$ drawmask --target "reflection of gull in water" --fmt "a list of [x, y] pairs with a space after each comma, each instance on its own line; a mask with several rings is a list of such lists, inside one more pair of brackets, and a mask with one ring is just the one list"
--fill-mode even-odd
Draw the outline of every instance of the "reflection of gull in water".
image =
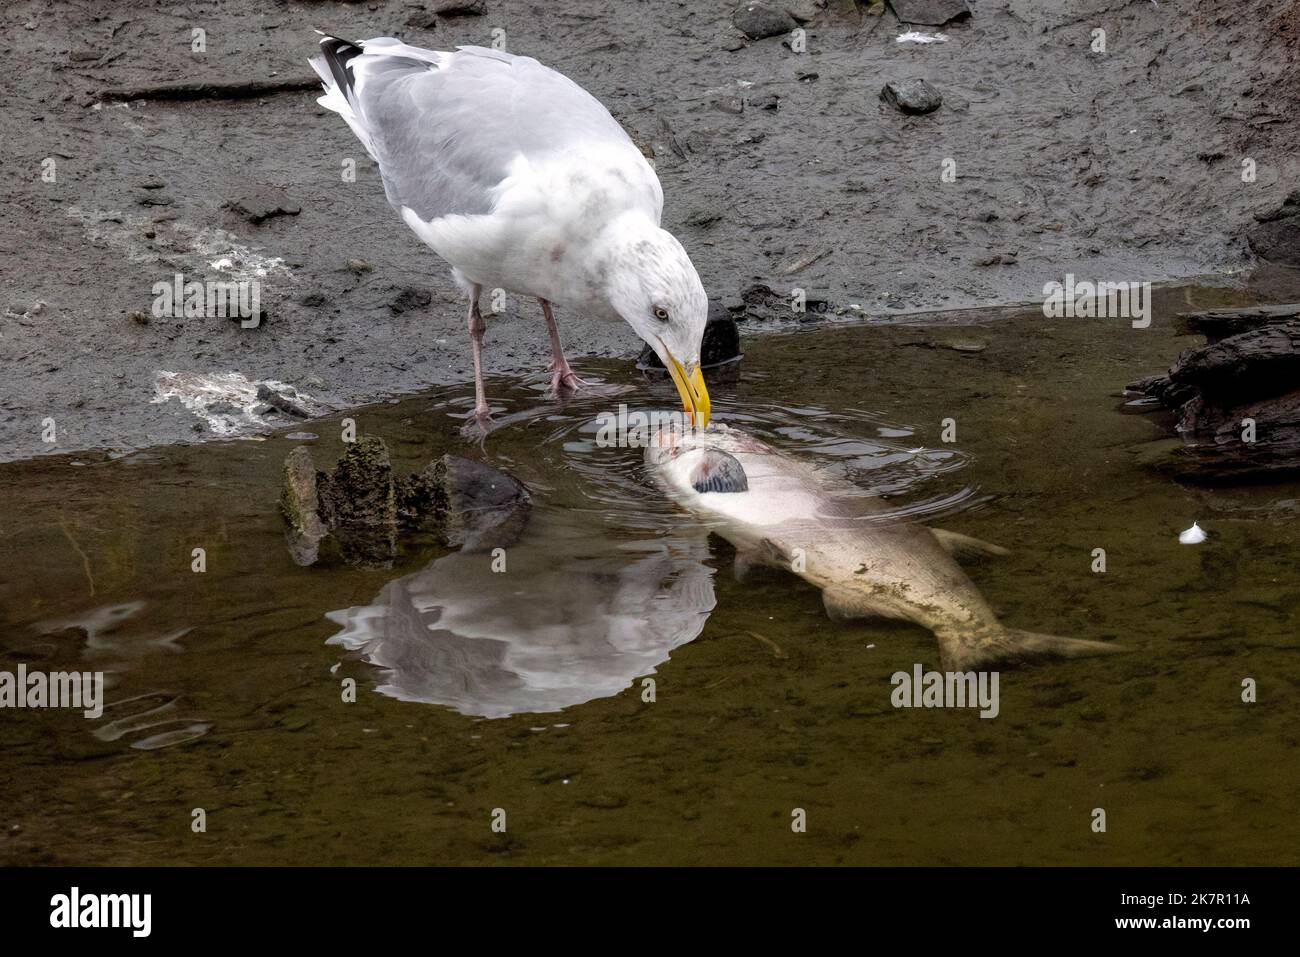
[[327, 617], [346, 627], [329, 641], [360, 652], [364, 660], [387, 671], [378, 691], [400, 699], [447, 705], [464, 714], [498, 718], [521, 712], [551, 712], [619, 692], [666, 660], [673, 649], [698, 637], [715, 602], [706, 540], [609, 544], [590, 530], [564, 525], [562, 516], [536, 514], [527, 536], [506, 552], [507, 571], [493, 572], [491, 554], [458, 552], [438, 559], [421, 571], [386, 584], [373, 604], [332, 612]]

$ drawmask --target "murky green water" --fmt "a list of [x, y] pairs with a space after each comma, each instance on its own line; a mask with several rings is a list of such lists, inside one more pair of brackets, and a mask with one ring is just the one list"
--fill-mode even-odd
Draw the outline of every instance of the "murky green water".
[[[638, 386], [628, 396], [547, 403], [538, 381], [490, 383], [507, 421], [480, 453], [456, 434], [471, 391], [462, 387], [357, 411], [360, 434], [384, 437], [401, 472], [450, 451], [482, 456], [528, 483], [537, 507], [502, 576], [484, 570], [484, 559], [412, 543], [391, 569], [297, 567], [288, 553], [275, 501], [287, 437], [162, 449], [114, 460], [88, 454], [0, 466], [0, 666], [107, 671], [109, 708], [99, 721], [66, 712], [0, 711], [0, 863], [418, 863], [1295, 864], [1299, 662], [1296, 488], [1187, 489], [1135, 466], [1131, 446], [1161, 436], [1152, 418], [1119, 414], [1118, 389], [1190, 345], [1170, 334], [1171, 312], [1244, 300], [1242, 293], [1188, 289], [1161, 293], [1151, 329], [1098, 320], [1046, 320], [1033, 313], [944, 316], [929, 326], [821, 327], [799, 335], [749, 339], [742, 380], [715, 388], [715, 416], [890, 496], [902, 511], [943, 515], [944, 526], [1012, 547], [1013, 556], [972, 567], [971, 575], [1008, 625], [1056, 634], [1122, 640], [1131, 654], [1003, 672], [1000, 715], [891, 708], [889, 675], [938, 658], [931, 635], [905, 624], [832, 624], [814, 588], [772, 571], [742, 585], [733, 579], [729, 546], [705, 538], [648, 483], [637, 451], [596, 448], [594, 414], [618, 404], [671, 404], [671, 385], [640, 385], [621, 364], [584, 363], [582, 371]], [[329, 615], [400, 636], [387, 672], [328, 642], [341, 628]], [[341, 450], [337, 419], [311, 425], [318, 463]], [[1203, 546], [1179, 546], [1175, 536], [1195, 519], [1213, 535]], [[359, 681], [359, 700], [345, 704], [339, 688], [346, 677]], [[1258, 680], [1259, 703], [1241, 703], [1244, 677]], [[808, 833], [791, 832], [791, 809], [807, 810]], [[191, 832], [191, 810], [206, 809], [207, 833]], [[507, 833], [490, 831], [492, 809], [506, 810]], [[939, 440], [944, 417], [956, 419], [956, 443]], [[207, 572], [191, 572], [193, 548], [206, 549]], [[1090, 571], [1096, 547], [1107, 550], [1106, 574]], [[1106, 834], [1089, 828], [1096, 807], [1107, 810]]]

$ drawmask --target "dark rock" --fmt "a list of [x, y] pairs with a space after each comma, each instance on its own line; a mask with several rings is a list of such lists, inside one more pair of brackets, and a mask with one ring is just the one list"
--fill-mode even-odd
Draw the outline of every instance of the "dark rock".
[[[738, 376], [740, 360], [743, 359], [737, 322], [727, 307], [719, 300], [710, 300], [709, 313], [701, 343], [701, 364], [706, 380], [713, 382], [733, 381]], [[643, 348], [637, 362], [637, 368], [644, 373], [662, 376], [668, 375], [657, 354], [648, 345]]]
[[482, 550], [512, 545], [518, 539], [527, 523], [530, 512], [530, 497], [524, 485], [506, 473], [479, 462], [448, 454], [404, 482], [400, 494], [404, 515], [423, 516], [438, 526], [447, 544], [467, 550]]
[[1164, 393], [1175, 401], [1194, 394], [1211, 397], [1216, 403], [1235, 402], [1281, 395], [1300, 385], [1300, 307], [1294, 307], [1297, 313], [1294, 318], [1239, 333], [1183, 354], [1169, 372], [1170, 388]]
[[408, 287], [401, 290], [399, 294], [389, 305], [390, 310], [395, 314], [401, 314], [416, 309], [422, 309], [428, 307], [432, 301], [432, 294], [426, 289], [421, 289], [413, 287]]
[[738, 325], [730, 313], [715, 303], [711, 303], [710, 312], [701, 344], [701, 364], [706, 373], [715, 373], [723, 366], [738, 367], [738, 363], [743, 357], [740, 347], [740, 339]]
[[885, 84], [880, 93], [881, 99], [908, 115], [922, 115], [935, 111], [942, 103], [942, 95], [924, 79], [909, 79], [911, 80], [890, 81]]
[[366, 525], [393, 525], [396, 520], [396, 508], [393, 487], [392, 469], [387, 449], [383, 441], [377, 438], [363, 438], [348, 445], [333, 472], [318, 474], [322, 518], [331, 526], [351, 524]]
[[171, 206], [174, 200], [169, 195], [150, 190], [137, 196], [137, 204], [147, 206]]
[[260, 224], [271, 218], [282, 215], [298, 215], [301, 211], [301, 207], [287, 199], [281, 190], [266, 188], [252, 191], [234, 200], [228, 201], [225, 206], [251, 223]]
[[419, 11], [409, 16], [405, 22], [407, 26], [423, 30], [432, 31], [436, 29], [438, 19], [435, 14], [427, 11]]
[[1247, 238], [1253, 252], [1263, 259], [1291, 267], [1300, 267], [1300, 190], [1296, 190], [1289, 195], [1281, 207], [1270, 213], [1256, 217], [1260, 224], [1248, 232]]
[[428, 7], [436, 14], [447, 18], [483, 15], [486, 11], [486, 0], [429, 0]]
[[1210, 310], [1200, 312], [1179, 314], [1176, 320], [1176, 327], [1180, 334], [1189, 335], [1205, 335], [1208, 344], [1214, 344], [1224, 339], [1275, 321], [1282, 321], [1300, 317], [1300, 309], [1294, 304], [1276, 305]]
[[751, 105], [756, 109], [768, 111], [777, 111], [779, 108], [780, 98], [777, 94], [773, 93], [760, 96], [751, 101]]
[[[1248, 480], [1273, 480], [1300, 473], [1300, 304], [1183, 314], [1178, 320], [1185, 332], [1203, 332], [1211, 340], [1204, 346], [1184, 352], [1165, 376], [1149, 377], [1129, 385], [1127, 392], [1155, 399], [1159, 406], [1174, 410], [1180, 438], [1142, 448], [1138, 453], [1142, 464], [1188, 479], [1215, 483]], [[1254, 441], [1244, 439], [1246, 419], [1254, 421]]]
[[826, 0], [784, 0], [783, 8], [794, 20], [801, 24], [809, 22], [823, 12], [826, 6]]
[[749, 0], [741, 3], [734, 13], [732, 19], [735, 26], [750, 39], [757, 40], [785, 34], [796, 28], [798, 24], [785, 10], [776, 5], [758, 0]]
[[310, 418], [311, 413], [290, 398], [262, 383], [257, 388], [257, 398], [265, 402], [271, 407], [288, 415], [303, 418]]
[[391, 563], [396, 551], [396, 504], [392, 470], [387, 449], [381, 438], [363, 438], [349, 445], [333, 471], [316, 473], [320, 518], [331, 530], [331, 536], [337, 542], [343, 560], [349, 564], [384, 565]]
[[[792, 310], [794, 285], [776, 289], [764, 283], [753, 283], [741, 292], [742, 304], [740, 310], [742, 315], [737, 318], [744, 320], [775, 321], [799, 318]], [[834, 311], [834, 307], [829, 301], [808, 297], [804, 301], [805, 316], [825, 315]]]
[[934, 26], [939, 26], [969, 18], [972, 14], [965, 0], [887, 0], [901, 23]]
[[398, 481], [395, 491], [398, 520], [405, 526], [414, 529], [429, 529], [437, 527], [440, 503], [445, 510], [446, 497], [441, 488], [441, 481], [437, 468], [439, 463], [435, 461], [428, 464], [421, 470]]

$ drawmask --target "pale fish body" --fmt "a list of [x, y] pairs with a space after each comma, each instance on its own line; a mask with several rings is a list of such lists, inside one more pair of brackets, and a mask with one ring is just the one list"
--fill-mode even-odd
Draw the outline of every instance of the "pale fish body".
[[931, 630], [938, 640], [945, 668], [964, 669], [1039, 657], [1078, 657], [1120, 650], [1112, 645], [1020, 631], [1003, 626], [973, 583], [952, 558], [953, 553], [1006, 554], [1005, 550], [969, 537], [929, 528], [915, 522], [882, 520], [883, 508], [873, 499], [868, 499], [742, 432], [717, 423], [706, 431], [660, 432], [645, 453], [652, 472], [670, 497], [735, 545], [739, 572], [757, 562], [789, 569], [822, 590], [826, 609], [834, 620], [880, 617], [910, 621]]

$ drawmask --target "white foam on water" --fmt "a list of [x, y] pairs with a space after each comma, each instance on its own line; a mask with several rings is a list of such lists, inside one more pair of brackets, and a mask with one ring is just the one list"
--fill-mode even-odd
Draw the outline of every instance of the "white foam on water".
[[307, 412], [315, 414], [321, 411], [315, 400], [295, 387], [273, 379], [251, 380], [239, 372], [206, 373], [160, 371], [156, 372], [154, 403], [163, 403], [174, 399], [205, 422], [213, 434], [224, 437], [232, 437], [285, 424], [283, 417], [271, 420], [257, 414], [256, 410], [268, 403], [258, 397], [258, 387], [265, 386], [298, 404]]

